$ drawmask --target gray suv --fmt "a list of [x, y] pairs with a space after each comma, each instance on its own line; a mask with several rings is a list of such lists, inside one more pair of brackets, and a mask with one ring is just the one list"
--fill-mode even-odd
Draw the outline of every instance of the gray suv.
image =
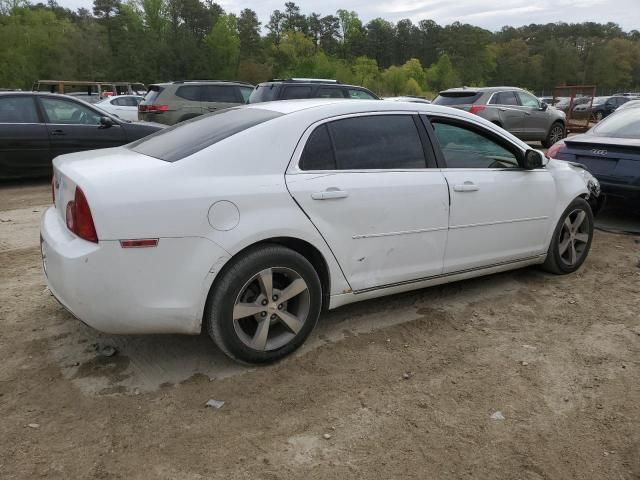
[[363, 87], [353, 85], [343, 84], [335, 80], [329, 79], [291, 78], [289, 79], [276, 79], [266, 82], [258, 84], [249, 99], [248, 103], [257, 103], [270, 101], [294, 99], [323, 98], [350, 99], [364, 99], [368, 100], [379, 99], [374, 93]]
[[479, 88], [463, 87], [442, 91], [432, 104], [454, 107], [462, 109], [478, 115], [503, 128], [524, 141], [540, 141], [546, 149], [566, 136], [566, 117], [565, 113], [540, 101], [532, 94], [522, 89], [514, 87], [489, 87]]
[[138, 106], [138, 120], [156, 122], [170, 125], [199, 116], [203, 114], [230, 107], [247, 103], [253, 89], [251, 84], [241, 82], [219, 81], [177, 81], [173, 82], [154, 84], [149, 86], [143, 101]]

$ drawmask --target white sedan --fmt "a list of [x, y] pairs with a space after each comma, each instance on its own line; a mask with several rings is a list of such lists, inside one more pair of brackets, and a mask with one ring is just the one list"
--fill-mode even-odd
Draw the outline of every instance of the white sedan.
[[138, 121], [138, 105], [144, 98], [143, 96], [135, 95], [120, 95], [109, 97], [95, 104], [96, 106], [110, 114], [115, 115], [124, 120], [134, 121]]
[[593, 215], [590, 205], [599, 195], [599, 183], [584, 169], [562, 161], [550, 160], [503, 130], [477, 116], [456, 109], [415, 103], [316, 99], [264, 103], [228, 109], [180, 124], [123, 147], [60, 156], [54, 160], [53, 205], [42, 215], [41, 228], [43, 265], [51, 293], [74, 315], [97, 330], [123, 334], [156, 333], [199, 334], [203, 328], [226, 354], [245, 362], [272, 362], [298, 348], [313, 330], [321, 311], [353, 302], [536, 264], [558, 274], [575, 272], [585, 260], [593, 237]]

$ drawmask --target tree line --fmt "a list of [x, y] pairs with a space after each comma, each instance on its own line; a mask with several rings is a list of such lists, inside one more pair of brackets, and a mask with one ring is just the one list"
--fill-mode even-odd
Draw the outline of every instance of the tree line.
[[254, 11], [247, 8], [238, 13], [227, 12], [213, 0], [94, 0], [92, 11], [82, 8], [74, 12], [58, 5], [55, 0], [36, 4], [23, 0], [0, 0], [0, 87], [29, 89], [36, 79], [98, 80], [152, 82], [186, 79], [237, 79], [255, 83], [273, 78], [302, 77], [335, 78], [342, 82], [363, 85], [382, 95], [432, 95], [439, 90], [455, 86], [515, 85], [539, 92], [549, 92], [557, 85], [594, 84], [607, 91], [640, 89], [640, 31], [625, 32], [616, 23], [579, 23], [533, 24], [516, 28], [507, 26], [496, 32], [457, 22], [444, 26], [426, 18], [416, 24], [407, 18], [394, 23], [378, 17], [364, 24], [355, 11], [339, 10], [334, 14], [303, 14], [297, 4], [288, 1], [263, 24]]

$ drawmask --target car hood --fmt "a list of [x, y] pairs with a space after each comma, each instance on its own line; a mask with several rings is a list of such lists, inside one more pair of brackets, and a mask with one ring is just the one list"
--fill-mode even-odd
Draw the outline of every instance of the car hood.
[[601, 136], [594, 134], [588, 133], [574, 136], [564, 139], [565, 144], [569, 145], [573, 144], [592, 145], [605, 145], [631, 147], [640, 147], [640, 138], [635, 139], [618, 137], [613, 137]]

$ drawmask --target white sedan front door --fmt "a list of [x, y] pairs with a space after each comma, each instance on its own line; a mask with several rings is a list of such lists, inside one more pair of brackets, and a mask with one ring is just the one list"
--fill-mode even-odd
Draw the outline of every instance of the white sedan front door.
[[356, 292], [441, 274], [447, 235], [449, 206], [446, 182], [441, 172], [434, 168], [427, 168], [430, 152], [424, 150], [422, 125], [417, 117], [410, 114], [369, 114], [335, 120], [315, 126], [307, 132], [300, 143], [286, 177], [287, 185], [292, 195], [328, 243], [352, 288]]
[[432, 118], [431, 123], [444, 165], [442, 171], [449, 185], [451, 200], [448, 243], [444, 263], [444, 274], [525, 259], [544, 254], [547, 248], [548, 233], [553, 227], [551, 223], [556, 200], [556, 188], [552, 175], [545, 169], [523, 170], [518, 163], [518, 148], [495, 136], [481, 127], [457, 120]]

